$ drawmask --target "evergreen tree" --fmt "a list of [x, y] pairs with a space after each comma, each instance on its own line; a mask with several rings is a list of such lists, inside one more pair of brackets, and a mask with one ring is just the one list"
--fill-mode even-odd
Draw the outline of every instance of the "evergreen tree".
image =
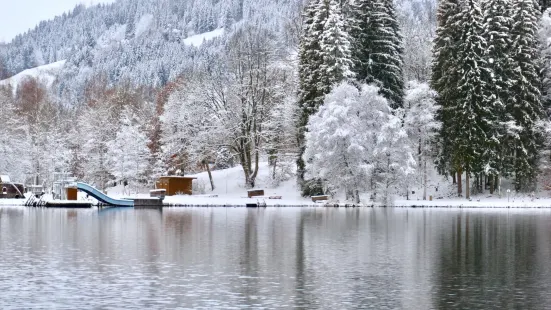
[[[460, 16], [461, 9], [459, 0], [440, 0], [437, 15], [438, 25], [434, 42], [431, 84], [432, 88], [438, 92], [438, 103], [442, 107], [437, 114], [437, 118], [442, 124], [438, 137], [439, 151], [437, 162], [441, 174], [446, 174], [450, 173], [455, 176], [456, 173], [461, 174], [461, 169], [458, 164], [453, 162], [451, 157], [452, 153], [451, 144], [452, 134], [450, 131], [455, 121], [451, 115], [450, 111], [452, 104], [458, 97], [457, 92], [456, 82], [459, 78], [459, 73], [453, 69], [454, 63], [458, 58], [460, 37], [461, 33], [461, 25], [458, 20]], [[462, 191], [460, 177], [459, 182], [458, 191], [460, 195]]]
[[508, 101], [512, 96], [511, 90], [516, 81], [513, 80], [514, 74], [514, 62], [511, 56], [511, 48], [513, 44], [511, 36], [511, 29], [513, 25], [513, 21], [511, 17], [511, 0], [486, 0], [482, 2], [484, 18], [484, 31], [483, 36], [487, 42], [487, 50], [486, 57], [487, 65], [491, 70], [493, 74], [492, 79], [489, 84], [490, 100], [496, 104], [492, 107], [492, 117], [494, 117], [493, 135], [496, 137], [497, 144], [491, 144], [496, 147], [491, 149], [492, 152], [488, 152], [486, 157], [490, 160], [491, 171], [484, 171], [490, 175], [491, 190], [492, 192], [498, 182], [497, 178], [502, 175], [507, 175], [512, 169], [510, 165], [513, 161], [506, 147], [508, 140], [507, 131], [501, 126], [509, 120], [505, 113], [505, 107]]
[[547, 10], [550, 6], [551, 8], [551, 1], [549, 0], [539, 0], [539, 5], [542, 12], [546, 12], [544, 11]]
[[466, 197], [470, 199], [470, 174], [493, 168], [495, 154], [487, 154], [495, 152], [496, 137], [492, 134], [495, 123], [492, 111], [496, 101], [487, 92], [490, 73], [484, 55], [487, 48], [486, 42], [482, 36], [483, 29], [482, 24], [482, 14], [477, 2], [469, 0], [462, 7], [459, 21], [462, 29], [457, 61], [452, 69], [460, 73], [460, 78], [457, 82], [457, 98], [450, 108], [450, 113], [454, 120], [451, 129], [454, 162], [459, 163], [466, 173]]
[[543, 109], [541, 101], [541, 78], [539, 74], [539, 70], [541, 63], [537, 34], [539, 15], [539, 6], [536, 0], [518, 0], [513, 3], [513, 17], [514, 25], [512, 29], [512, 57], [515, 63], [514, 78], [515, 83], [511, 87], [512, 97], [506, 108], [513, 121], [512, 131], [514, 131], [512, 147], [515, 158], [514, 164], [515, 174], [515, 185], [517, 190], [530, 190], [534, 188], [537, 171], [537, 163], [541, 140], [540, 134], [537, 130], [536, 125], [543, 115]]
[[298, 177], [300, 182], [304, 182], [305, 165], [303, 158], [305, 143], [305, 132], [309, 116], [316, 112], [317, 108], [323, 103], [323, 93], [319, 90], [318, 86], [320, 82], [319, 70], [316, 70], [322, 65], [322, 57], [320, 53], [320, 37], [315, 35], [322, 33], [324, 21], [319, 19], [322, 17], [318, 13], [319, 7], [325, 0], [312, 0], [305, 9], [303, 27], [299, 52], [299, 99], [298, 103], [300, 116], [297, 125], [298, 129], [297, 142], [300, 148], [299, 157], [297, 161]]
[[403, 74], [403, 56], [402, 37], [400, 33], [395, 11], [392, 0], [360, 0], [352, 4], [350, 10], [353, 23], [351, 27], [351, 34], [354, 42], [353, 55], [355, 63], [354, 70], [356, 77], [360, 82], [373, 83], [379, 86], [381, 94], [390, 101], [394, 108], [403, 106], [404, 87]]
[[324, 94], [328, 94], [335, 85], [346, 79], [353, 77], [353, 73], [351, 70], [352, 65], [349, 35], [345, 30], [346, 28], [340, 6], [337, 0], [332, 0], [329, 4], [329, 9], [328, 16], [321, 39], [320, 46], [320, 54], [323, 61], [320, 67], [320, 75], [319, 88]]
[[329, 16], [329, 0], [312, 0], [305, 9], [303, 29], [299, 53], [299, 113], [297, 142], [299, 147], [299, 157], [297, 161], [298, 179], [303, 189], [309, 185], [304, 184], [305, 163], [303, 157], [305, 145], [305, 137], [306, 127], [310, 115], [314, 114], [323, 103], [324, 98], [331, 90], [330, 85], [331, 81], [322, 77], [321, 69], [324, 63], [324, 57], [321, 52], [321, 42], [327, 20]]

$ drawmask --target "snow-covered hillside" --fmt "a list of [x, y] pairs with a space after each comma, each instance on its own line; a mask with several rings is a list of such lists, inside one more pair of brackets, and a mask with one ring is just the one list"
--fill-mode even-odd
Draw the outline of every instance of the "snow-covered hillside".
[[208, 41], [221, 36], [224, 34], [224, 30], [225, 29], [221, 28], [213, 31], [188, 37], [183, 42], [185, 45], [198, 47], [202, 45], [205, 41]]
[[64, 60], [53, 63], [26, 70], [8, 79], [0, 81], [0, 86], [11, 86], [15, 94], [20, 84], [27, 78], [33, 78], [38, 80], [44, 85], [50, 88], [56, 80], [66, 61]]

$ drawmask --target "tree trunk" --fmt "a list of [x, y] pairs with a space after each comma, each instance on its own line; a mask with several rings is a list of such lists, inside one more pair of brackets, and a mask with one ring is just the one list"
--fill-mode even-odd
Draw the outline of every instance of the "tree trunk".
[[204, 161], [206, 162], [204, 164], [206, 168], [208, 173], [211, 186], [211, 191], [214, 191], [215, 188], [212, 175], [208, 161]]
[[351, 200], [352, 197], [353, 199], [353, 195], [352, 192], [354, 191], [350, 190], [346, 185], [345, 190], [345, 200], [347, 201]]
[[360, 204], [360, 199], [359, 190], [355, 190], [355, 200], [356, 204]]
[[489, 176], [490, 188], [490, 194], [493, 195], [495, 190], [495, 184], [494, 180], [495, 180], [493, 175], [491, 175]]
[[463, 188], [462, 185], [462, 171], [460, 170], [458, 170], [457, 175], [457, 183], [458, 193], [458, 197], [462, 197]]
[[254, 171], [251, 177], [252, 181], [252, 187], [256, 186], [255, 185], [256, 178], [258, 174], [259, 168], [259, 154], [258, 150], [255, 151], [254, 166]]
[[275, 180], [276, 178], [276, 171], [277, 167], [278, 159], [276, 156], [273, 161], [273, 166], [272, 179]]
[[457, 176], [456, 178], [457, 173], [456, 172], [452, 172], [453, 184], [453, 185], [457, 184]]
[[466, 199], [470, 199], [470, 172], [468, 168], [466, 171]]
[[422, 164], [424, 165], [423, 170], [423, 200], [427, 201], [427, 182], [428, 178], [427, 167], [427, 163], [426, 161]]

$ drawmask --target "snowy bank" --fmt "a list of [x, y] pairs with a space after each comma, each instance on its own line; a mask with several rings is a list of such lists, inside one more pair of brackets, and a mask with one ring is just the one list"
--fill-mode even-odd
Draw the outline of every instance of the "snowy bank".
[[12, 88], [15, 95], [17, 89], [25, 79], [29, 78], [33, 78], [38, 80], [44, 84], [48, 89], [52, 86], [61, 70], [65, 64], [67, 60], [63, 60], [57, 62], [25, 70], [10, 78], [0, 81], [0, 86], [5, 86], [10, 85]]
[[551, 198], [532, 198], [527, 196], [525, 197], [518, 197], [509, 199], [506, 197], [498, 198], [500, 197], [474, 197], [470, 200], [466, 200], [465, 198], [447, 199], [439, 199], [431, 201], [415, 200], [397, 200], [395, 203], [395, 207], [402, 207], [409, 208], [407, 207], [426, 208], [551, 208]]

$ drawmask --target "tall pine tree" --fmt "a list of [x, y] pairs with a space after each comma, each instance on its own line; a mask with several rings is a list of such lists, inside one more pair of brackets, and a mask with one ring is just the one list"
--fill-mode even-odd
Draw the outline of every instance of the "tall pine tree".
[[454, 121], [451, 130], [454, 162], [459, 163], [461, 168], [466, 171], [466, 197], [470, 199], [470, 179], [471, 173], [477, 173], [483, 171], [490, 163], [488, 153], [494, 151], [495, 137], [491, 134], [495, 124], [492, 113], [492, 108], [495, 103], [494, 98], [487, 93], [490, 73], [484, 56], [487, 46], [486, 42], [482, 36], [483, 31], [482, 22], [482, 14], [477, 2], [473, 0], [468, 0], [462, 7], [459, 22], [462, 27], [458, 56], [455, 67], [451, 69], [459, 72], [460, 77], [457, 81], [457, 98], [452, 104], [449, 111]]
[[487, 43], [487, 51], [485, 55], [486, 62], [488, 67], [492, 73], [491, 78], [488, 82], [488, 90], [489, 102], [494, 104], [489, 106], [490, 112], [488, 116], [492, 119], [492, 123], [490, 135], [494, 137], [486, 151], [486, 158], [488, 165], [485, 173], [490, 174], [491, 192], [497, 186], [499, 177], [507, 175], [512, 169], [510, 164], [514, 161], [508, 156], [511, 153], [507, 151], [508, 138], [506, 128], [503, 126], [508, 120], [504, 110], [508, 100], [512, 97], [511, 90], [514, 83], [514, 61], [511, 56], [512, 39], [511, 34], [513, 23], [511, 16], [511, 0], [483, 0], [482, 5], [484, 20], [484, 29], [483, 36]]
[[[452, 129], [456, 120], [452, 117], [451, 110], [455, 101], [458, 97], [456, 84], [459, 78], [459, 73], [453, 69], [454, 65], [458, 58], [462, 24], [459, 22], [461, 10], [460, 0], [440, 0], [437, 15], [438, 25], [434, 42], [431, 83], [431, 87], [438, 92], [438, 100], [439, 104], [442, 108], [437, 112], [437, 119], [443, 123], [438, 137], [438, 143], [440, 146], [437, 161], [439, 169], [442, 174], [452, 174], [455, 182], [457, 173], [460, 176], [462, 172], [460, 163], [452, 161], [452, 146], [451, 141], [453, 137]], [[462, 195], [462, 188], [461, 177], [457, 178], [459, 195]]]
[[513, 79], [515, 83], [511, 87], [511, 99], [507, 106], [507, 111], [515, 125], [511, 127], [514, 132], [511, 152], [514, 156], [515, 184], [517, 190], [534, 190], [536, 180], [538, 155], [541, 144], [541, 137], [537, 130], [536, 125], [543, 115], [541, 92], [541, 78], [539, 74], [541, 62], [539, 50], [539, 44], [537, 36], [538, 24], [540, 14], [537, 0], [515, 0], [512, 7], [514, 24], [512, 30], [512, 57], [515, 63]]
[[322, 14], [320, 14], [320, 10], [326, 2], [325, 0], [313, 0], [305, 7], [303, 27], [299, 53], [299, 99], [298, 103], [300, 112], [300, 116], [297, 125], [298, 129], [297, 142], [300, 148], [299, 157], [297, 161], [298, 177], [300, 184], [304, 182], [305, 164], [302, 157], [304, 153], [305, 143], [305, 135], [306, 127], [310, 115], [314, 114], [319, 106], [323, 103], [323, 98], [325, 94], [319, 87], [321, 80], [319, 69], [323, 62], [323, 58], [320, 52], [321, 46], [321, 39], [320, 35], [323, 31], [326, 18], [324, 19]]
[[354, 71], [359, 82], [372, 83], [380, 87], [381, 94], [390, 101], [394, 108], [403, 106], [404, 87], [403, 72], [403, 54], [402, 37], [400, 33], [395, 10], [392, 0], [358, 0], [350, 6], [351, 19], [353, 23], [351, 27], [351, 35], [354, 41], [353, 56], [355, 62]]
[[297, 162], [299, 182], [301, 183], [305, 195], [319, 194], [320, 189], [319, 180], [305, 182], [304, 178], [305, 172], [305, 163], [303, 158], [305, 143], [305, 133], [310, 115], [314, 114], [323, 103], [325, 96], [330, 93], [333, 87], [341, 82], [354, 76], [351, 68], [353, 64], [351, 57], [350, 45], [351, 45], [340, 1], [336, 0], [313, 0], [306, 8], [302, 40], [300, 48], [299, 79], [299, 106], [301, 115], [299, 120], [298, 141], [300, 148], [299, 158]]
[[323, 61], [320, 67], [320, 77], [319, 88], [324, 94], [328, 94], [335, 85], [346, 79], [352, 78], [355, 74], [350, 70], [353, 64], [351, 59], [350, 42], [349, 36], [346, 31], [346, 27], [339, 2], [335, 0], [331, 0], [329, 7], [329, 11], [328, 16], [321, 39], [320, 48], [320, 52]]

